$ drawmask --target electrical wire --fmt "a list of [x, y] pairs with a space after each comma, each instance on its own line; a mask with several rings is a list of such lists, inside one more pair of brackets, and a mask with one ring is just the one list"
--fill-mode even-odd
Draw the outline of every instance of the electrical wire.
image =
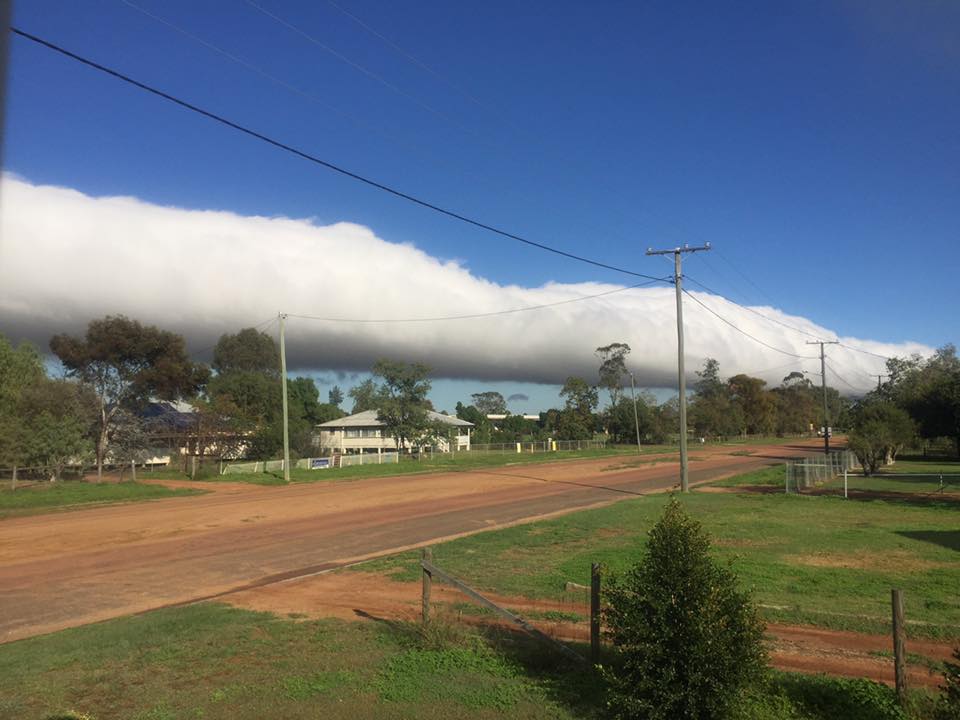
[[346, 169], [210, 111], [202, 108], [66, 49], [52, 42], [11, 26], [11, 32], [19, 36], [170, 102], [291, 154], [399, 198], [472, 226], [515, 241], [576, 261], [636, 277], [661, 282], [659, 278], [605, 263], [559, 249], [524, 237], [442, 207], [390, 186]]
[[812, 356], [804, 356], [771, 345], [747, 332], [739, 327], [731, 321], [721, 315], [704, 303], [684, 288], [683, 293], [685, 294], [706, 310], [728, 325], [747, 337], [764, 346], [779, 353], [789, 356], [802, 359], [819, 359]]
[[496, 114], [494, 109], [489, 107], [458, 85], [399, 45], [388, 38], [365, 22], [360, 18], [332, 0], [326, 0], [329, 5], [390, 47], [397, 53], [416, 66], [424, 70], [456, 91], [475, 105], [489, 112]]
[[247, 4], [275, 22], [285, 27], [359, 72], [374, 80], [390, 90], [414, 103], [423, 109], [456, 127], [463, 132], [476, 136], [474, 131], [466, 127], [447, 114], [435, 108], [390, 82], [377, 73], [351, 59], [340, 52], [334, 49], [292, 23], [271, 12], [252, 0], [247, 0]]
[[723, 298], [727, 301], [762, 318], [812, 338], [820, 340], [820, 336], [814, 334], [783, 322], [775, 318], [770, 317], [748, 306], [743, 305], [727, 298], [720, 293], [711, 289], [695, 279], [685, 274], [684, 279], [692, 282], [703, 289], [712, 294]]
[[218, 54], [228, 60], [294, 94], [318, 105], [357, 126], [374, 133], [393, 143], [400, 143], [420, 156], [429, 149], [424, 146], [415, 144], [384, 132], [379, 128], [366, 122], [359, 117], [330, 104], [314, 94], [288, 82], [268, 72], [262, 68], [198, 36], [186, 29], [165, 18], [151, 12], [129, 0], [118, 0], [128, 7], [159, 23], [164, 25], [194, 42]]
[[578, 297], [556, 302], [497, 311], [450, 316], [410, 318], [376, 319], [341, 318], [316, 316], [288, 313], [288, 317], [318, 321], [337, 323], [379, 324], [404, 323], [415, 323], [460, 320], [483, 318], [537, 310], [594, 299], [651, 285], [655, 281], [650, 281], [630, 286], [592, 295]]
[[853, 385], [848, 381], [841, 375], [832, 366], [825, 362], [824, 363], [825, 367], [838, 379], [846, 385], [856, 392], [861, 393], [863, 392], [862, 388], [858, 388]]

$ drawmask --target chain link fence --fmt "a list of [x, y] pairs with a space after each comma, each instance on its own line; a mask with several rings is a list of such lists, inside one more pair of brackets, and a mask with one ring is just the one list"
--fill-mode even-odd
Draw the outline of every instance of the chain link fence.
[[787, 493], [801, 493], [828, 482], [850, 471], [860, 467], [859, 462], [854, 454], [847, 450], [834, 450], [826, 454], [814, 455], [788, 461], [786, 465], [785, 489]]

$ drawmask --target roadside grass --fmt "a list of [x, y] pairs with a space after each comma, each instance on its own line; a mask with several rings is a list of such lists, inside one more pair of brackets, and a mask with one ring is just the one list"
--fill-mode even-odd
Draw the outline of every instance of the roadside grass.
[[725, 487], [758, 486], [778, 486], [782, 488], [784, 483], [785, 466], [781, 464], [734, 476], [721, 480], [709, 483], [710, 486]]
[[[924, 458], [920, 456], [906, 456], [897, 460], [894, 464], [881, 468], [876, 475], [865, 477], [856, 474], [848, 477], [848, 489], [884, 492], [927, 494], [940, 493], [960, 497], [960, 461], [953, 461], [940, 458]], [[842, 487], [842, 477], [828, 483], [828, 487]], [[898, 477], [899, 474], [916, 474], [918, 477]]]
[[[622, 456], [626, 452], [619, 447], [615, 448], [563, 451], [544, 453], [465, 453], [437, 454], [419, 459], [403, 456], [398, 464], [375, 464], [319, 470], [291, 469], [291, 482], [327, 482], [423, 473], [470, 471], [509, 466]], [[229, 482], [244, 482], [267, 485], [284, 485], [282, 472], [238, 473], [197, 477], [198, 480]], [[176, 469], [147, 472], [141, 476], [148, 479], [190, 479]]]
[[[769, 621], [875, 633], [890, 632], [890, 588], [904, 589], [908, 630], [911, 636], [939, 639], [960, 639], [960, 531], [955, 503], [849, 499], [827, 496], [803, 496], [779, 494], [693, 492], [681, 500], [712, 536], [714, 555], [732, 566], [761, 607], [761, 613]], [[478, 534], [434, 546], [434, 562], [477, 588], [503, 595], [555, 600], [567, 598], [563, 588], [568, 581], [588, 586], [591, 562], [602, 562], [608, 571], [621, 572], [637, 561], [647, 533], [660, 514], [667, 496], [653, 495], [544, 521]], [[396, 580], [416, 581], [420, 576], [416, 551], [355, 565], [356, 570], [387, 573]], [[766, 470], [749, 475], [762, 481]]]
[[[325, 482], [422, 473], [468, 471], [507, 466], [557, 462], [569, 460], [624, 457], [623, 463], [609, 469], [624, 469], [678, 460], [678, 446], [666, 444], [642, 445], [639, 459], [635, 445], [610, 445], [602, 449], [567, 450], [545, 453], [486, 451], [477, 451], [454, 453], [437, 453], [430, 457], [416, 458], [402, 455], [399, 464], [377, 464], [318, 470], [291, 469], [291, 482]], [[283, 472], [235, 473], [221, 475], [204, 471], [195, 480], [218, 482], [243, 482], [265, 485], [284, 485]], [[174, 469], [158, 469], [140, 474], [143, 479], [164, 479], [189, 480], [190, 476]], [[772, 437], [729, 441], [717, 444], [713, 442], [706, 447], [741, 445], [745, 443], [772, 444], [790, 441]], [[690, 461], [703, 461], [703, 457], [691, 456]], [[736, 455], [746, 455], [750, 452], [732, 451]]]
[[[527, 638], [498, 628], [474, 629], [441, 620], [427, 626], [391, 622], [299, 621], [208, 603], [110, 621], [0, 646], [0, 716], [15, 718], [89, 717], [93, 720], [250, 720], [268, 717], [295, 720], [311, 718], [435, 718], [444, 720], [500, 718], [555, 719], [604, 717], [605, 696], [602, 678], [587, 669], [560, 664], [553, 653]], [[733, 720], [825, 720], [839, 717], [881, 720], [892, 716], [883, 712], [893, 701], [893, 690], [870, 682], [771, 672], [767, 682], [743, 699]], [[931, 702], [923, 693], [913, 694], [914, 718], [925, 720]]]
[[174, 489], [134, 482], [112, 483], [97, 483], [73, 480], [74, 481], [45, 482], [22, 486], [13, 491], [8, 488], [0, 488], [0, 519], [9, 517], [40, 513], [94, 504], [108, 504], [132, 502], [187, 495], [202, 494], [203, 490], [183, 489]]

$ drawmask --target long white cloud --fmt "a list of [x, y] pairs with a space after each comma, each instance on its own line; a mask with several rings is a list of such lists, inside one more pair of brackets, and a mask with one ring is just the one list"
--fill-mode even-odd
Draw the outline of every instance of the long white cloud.
[[[163, 207], [127, 197], [92, 197], [68, 188], [38, 185], [7, 175], [0, 191], [0, 330], [13, 337], [29, 339], [43, 348], [54, 332], [81, 333], [90, 319], [119, 313], [184, 334], [193, 350], [212, 346], [220, 335], [266, 320], [281, 310], [292, 314], [361, 319], [413, 318], [482, 313], [556, 302], [618, 289], [617, 285], [588, 282], [535, 287], [503, 286], [476, 276], [456, 262], [443, 262], [410, 245], [387, 242], [362, 225], [347, 223], [319, 226], [308, 220], [243, 216], [233, 213]], [[675, 386], [676, 362], [674, 293], [670, 286], [630, 290], [552, 308], [479, 319], [423, 323], [374, 324], [322, 322], [290, 318], [287, 339], [289, 363], [295, 369], [366, 370], [379, 356], [428, 363], [440, 377], [561, 383], [568, 375], [596, 376], [594, 348], [616, 341], [632, 345], [630, 364], [641, 386]], [[774, 384], [795, 368], [818, 372], [820, 362], [796, 360], [755, 343], [689, 300], [685, 305], [688, 370], [693, 373], [706, 357], [718, 358], [724, 376], [748, 371]], [[696, 297], [736, 325], [772, 346], [804, 356], [815, 355], [806, 336], [772, 323], [717, 296], [697, 292]], [[882, 372], [882, 359], [832, 347], [830, 365], [859, 391], [870, 389], [869, 373]], [[842, 343], [883, 355], [929, 354], [933, 349], [914, 342], [892, 344], [847, 337]], [[837, 337], [830, 330], [770, 307], [756, 311], [824, 338]], [[843, 391], [853, 391], [834, 376], [829, 382]]]

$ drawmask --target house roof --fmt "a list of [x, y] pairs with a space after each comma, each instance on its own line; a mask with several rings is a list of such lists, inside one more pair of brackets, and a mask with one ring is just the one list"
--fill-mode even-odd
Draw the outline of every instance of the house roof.
[[[378, 410], [368, 410], [317, 425], [317, 427], [331, 429], [362, 427], [384, 427], [386, 424], [377, 419]], [[441, 422], [452, 426], [463, 427], [473, 427], [472, 423], [453, 416], [444, 415], [433, 411], [427, 411], [428, 419], [433, 422]]]

